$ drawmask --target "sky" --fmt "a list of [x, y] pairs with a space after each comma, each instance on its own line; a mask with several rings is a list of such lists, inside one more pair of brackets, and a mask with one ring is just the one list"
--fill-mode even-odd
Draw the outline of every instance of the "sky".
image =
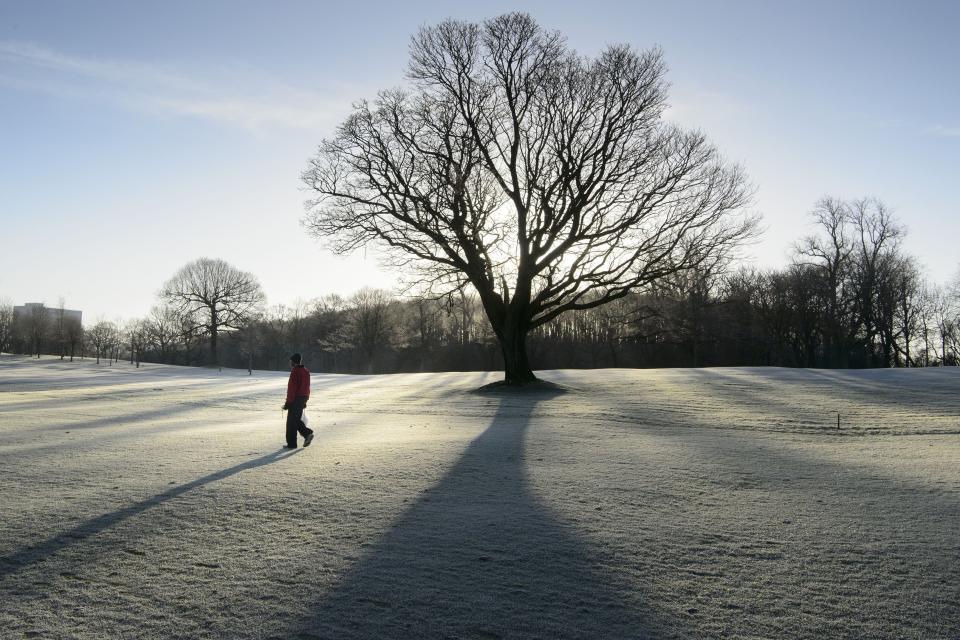
[[663, 48], [671, 85], [669, 119], [703, 131], [729, 160], [742, 164], [757, 190], [751, 209], [763, 215], [764, 236], [747, 250], [746, 262], [761, 269], [784, 266], [793, 241], [814, 231], [808, 214], [821, 196], [882, 199], [909, 230], [903, 247], [922, 263], [931, 282], [945, 283], [957, 273], [960, 220], [960, 2], [811, 1], [591, 2], [368, 2], [270, 1], [66, 2], [0, 0], [0, 297], [16, 304], [37, 301], [83, 310], [85, 322], [143, 316], [157, 300], [157, 291], [181, 266], [200, 257], [218, 257], [258, 276], [271, 305], [396, 284], [396, 274], [380, 267], [374, 250], [336, 257], [301, 227], [306, 197], [299, 175], [319, 144], [349, 112], [351, 103], [403, 83], [409, 40], [419, 27], [449, 18], [479, 20], [513, 10], [527, 11], [544, 27], [561, 31], [580, 54], [594, 55], [610, 44]]

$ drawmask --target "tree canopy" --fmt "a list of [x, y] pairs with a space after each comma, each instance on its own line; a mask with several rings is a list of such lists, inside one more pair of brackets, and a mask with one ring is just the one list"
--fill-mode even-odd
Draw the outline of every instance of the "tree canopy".
[[613, 301], [673, 273], [723, 262], [737, 245], [755, 233], [756, 219], [739, 213], [751, 197], [742, 169], [726, 163], [700, 132], [683, 130], [663, 120], [667, 91], [664, 62], [660, 50], [637, 51], [626, 45], [609, 46], [593, 59], [570, 50], [561, 34], [543, 29], [527, 14], [511, 13], [478, 24], [453, 20], [422, 28], [411, 40], [407, 87], [381, 91], [373, 102], [361, 101], [311, 161], [302, 178], [314, 193], [305, 221], [309, 231], [343, 253], [372, 242], [388, 247], [390, 257], [426, 289], [474, 288], [503, 350], [507, 382], [533, 381], [524, 341], [528, 332], [566, 312], [587, 309]]
[[222, 331], [240, 329], [253, 317], [266, 300], [256, 277], [233, 266], [221, 259], [200, 258], [182, 267], [163, 287], [160, 294], [162, 299], [172, 307], [180, 318], [194, 323], [202, 333], [209, 337], [212, 360], [217, 362], [217, 337]]

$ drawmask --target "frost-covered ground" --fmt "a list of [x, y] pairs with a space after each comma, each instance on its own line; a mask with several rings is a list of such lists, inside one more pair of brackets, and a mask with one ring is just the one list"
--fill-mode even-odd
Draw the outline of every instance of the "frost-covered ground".
[[762, 369], [554, 371], [541, 375], [570, 389], [566, 394], [480, 395], [469, 391], [498, 377], [481, 373], [372, 376], [315, 375], [310, 409], [318, 435], [311, 448], [281, 451], [284, 374], [100, 365], [4, 357], [0, 359], [0, 637], [9, 638], [740, 638], [960, 638], [960, 369], [838, 371]]

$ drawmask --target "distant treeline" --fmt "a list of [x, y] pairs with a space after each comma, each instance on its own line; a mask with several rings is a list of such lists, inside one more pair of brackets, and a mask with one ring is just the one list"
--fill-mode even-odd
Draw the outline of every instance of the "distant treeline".
[[[883, 367], [957, 365], [960, 352], [960, 293], [956, 286], [944, 288], [925, 282], [916, 260], [901, 250], [903, 230], [881, 204], [870, 200], [847, 202], [825, 199], [814, 210], [819, 232], [799, 242], [786, 269], [764, 271], [737, 269], [688, 270], [667, 276], [646, 290], [589, 310], [566, 314], [532, 331], [528, 340], [531, 361], [537, 369], [568, 368], [703, 366]], [[348, 298], [332, 295], [288, 305], [277, 305], [248, 316], [240, 328], [219, 332], [219, 347], [210, 351], [210, 330], [201, 313], [185, 313], [168, 304], [158, 304], [147, 317], [123, 323], [99, 321], [84, 330], [57, 308], [34, 307], [28, 315], [14, 316], [12, 304], [0, 303], [0, 351], [129, 361], [283, 370], [291, 353], [300, 352], [311, 369], [322, 372], [365, 373], [503, 369], [501, 351], [476, 296], [461, 292], [439, 298], [399, 298], [384, 290], [365, 289]]]

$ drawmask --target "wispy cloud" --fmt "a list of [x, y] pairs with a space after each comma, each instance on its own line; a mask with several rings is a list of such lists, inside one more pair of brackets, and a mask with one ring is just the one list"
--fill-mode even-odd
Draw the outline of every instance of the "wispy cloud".
[[929, 134], [944, 137], [960, 137], [960, 127], [951, 127], [940, 125], [929, 127], [925, 132]]
[[313, 130], [329, 128], [343, 112], [350, 98], [305, 91], [275, 82], [239, 74], [211, 76], [195, 71], [189, 74], [159, 65], [134, 61], [73, 56], [29, 43], [0, 41], [0, 61], [5, 70], [0, 76], [0, 84], [23, 90], [39, 91], [67, 98], [83, 98], [107, 101], [125, 108], [154, 114], [203, 118], [254, 131], [272, 127], [300, 128]]

